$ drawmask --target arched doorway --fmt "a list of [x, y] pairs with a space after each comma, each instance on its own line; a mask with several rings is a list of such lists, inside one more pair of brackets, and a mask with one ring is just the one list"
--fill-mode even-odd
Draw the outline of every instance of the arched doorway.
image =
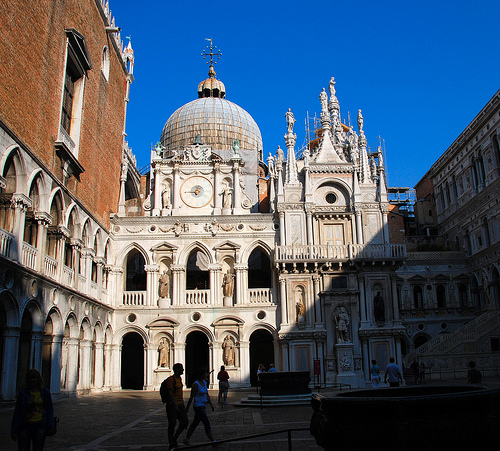
[[142, 337], [136, 332], [130, 332], [125, 335], [122, 341], [121, 364], [121, 385], [122, 389], [142, 390], [144, 387], [144, 342]]
[[189, 333], [186, 339], [185, 359], [186, 379], [187, 387], [191, 387], [196, 378], [195, 373], [198, 368], [205, 366], [210, 372], [209, 363], [209, 356], [208, 337], [202, 331], [194, 331]]
[[250, 335], [250, 381], [252, 386], [257, 385], [257, 372], [258, 366], [261, 362], [269, 370], [269, 363], [275, 363], [274, 356], [274, 346], [272, 334], [266, 330], [262, 329], [258, 329]]

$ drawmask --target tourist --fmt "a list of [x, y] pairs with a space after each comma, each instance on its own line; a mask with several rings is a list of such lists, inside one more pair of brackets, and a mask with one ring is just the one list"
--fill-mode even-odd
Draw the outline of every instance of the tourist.
[[[177, 439], [182, 431], [186, 429], [188, 425], [188, 421], [187, 412], [184, 405], [183, 396], [183, 385], [181, 377], [184, 371], [182, 364], [178, 363], [173, 365], [173, 370], [174, 374], [167, 378], [160, 389], [160, 393], [163, 398], [162, 390], [166, 390], [166, 411], [168, 422], [168, 429], [167, 429], [169, 445], [169, 449], [177, 447]], [[179, 421], [179, 426], [176, 432], [175, 431], [176, 421]]]
[[269, 367], [268, 373], [269, 372], [277, 372], [277, 370], [272, 362]]
[[371, 361], [371, 365], [370, 372], [371, 376], [372, 386], [375, 390], [379, 388], [380, 381], [379, 368], [375, 359], [374, 359], [372, 360]]
[[411, 365], [410, 368], [411, 369], [413, 373], [415, 385], [419, 383], [419, 365], [417, 359], [414, 359], [414, 360]]
[[193, 384], [190, 397], [187, 404], [187, 411], [193, 401], [193, 409], [195, 413], [193, 420], [188, 429], [186, 437], [183, 442], [184, 444], [189, 445], [190, 443], [190, 438], [200, 421], [203, 423], [205, 430], [207, 436], [211, 442], [216, 442], [213, 437], [209, 420], [206, 413], [206, 408], [207, 402], [211, 407], [214, 412], [214, 407], [211, 401], [208, 391], [207, 379], [208, 375], [204, 366], [196, 371], [196, 380]]
[[218, 404], [221, 405], [227, 404], [227, 397], [229, 385], [229, 375], [225, 369], [225, 365], [221, 365], [217, 378], [219, 381], [219, 385]]
[[257, 375], [259, 375], [261, 373], [266, 371], [265, 368], [265, 367], [261, 362], [258, 366]]
[[467, 375], [468, 383], [471, 384], [481, 383], [482, 378], [482, 374], [476, 367], [476, 365], [474, 361], [470, 361], [468, 365], [469, 367], [468, 373]]
[[384, 383], [387, 383], [387, 379], [389, 379], [389, 383], [390, 387], [398, 387], [403, 381], [401, 371], [399, 367], [395, 362], [394, 356], [390, 358], [390, 363], [386, 366], [384, 379]]
[[18, 450], [29, 450], [32, 443], [33, 445], [33, 451], [43, 450], [46, 437], [51, 430], [55, 431], [55, 422], [53, 414], [53, 407], [50, 392], [44, 385], [42, 377], [39, 371], [35, 369], [29, 369], [26, 375], [26, 386], [18, 393], [14, 412], [11, 425], [11, 437], [14, 441], [18, 441]]
[[425, 377], [426, 367], [423, 361], [420, 363], [419, 372], [419, 383], [421, 384], [425, 384]]

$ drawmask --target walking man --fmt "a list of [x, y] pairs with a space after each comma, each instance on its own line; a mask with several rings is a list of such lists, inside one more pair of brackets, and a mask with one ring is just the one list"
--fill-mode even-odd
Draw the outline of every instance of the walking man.
[[389, 379], [389, 383], [390, 387], [398, 387], [403, 381], [401, 371], [399, 367], [395, 362], [394, 357], [390, 357], [390, 363], [386, 367], [385, 371], [384, 382], [387, 383], [387, 379]]
[[[183, 394], [183, 385], [181, 377], [184, 371], [182, 364], [178, 363], [173, 365], [173, 370], [174, 374], [163, 381], [160, 389], [160, 393], [162, 398], [166, 404], [166, 411], [168, 422], [168, 433], [169, 449], [172, 449], [178, 446], [177, 439], [182, 431], [186, 429], [188, 425], [188, 421], [187, 412], [184, 405]], [[179, 421], [179, 426], [174, 435], [174, 433], [177, 420]]]

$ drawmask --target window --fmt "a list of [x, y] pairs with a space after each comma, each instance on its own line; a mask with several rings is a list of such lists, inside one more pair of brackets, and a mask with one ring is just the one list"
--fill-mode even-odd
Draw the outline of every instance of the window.
[[109, 52], [107, 46], [104, 46], [102, 53], [101, 62], [101, 71], [106, 81], [109, 81], [110, 61]]
[[420, 309], [423, 308], [423, 303], [422, 288], [419, 286], [415, 286], [413, 292], [414, 290], [414, 308]]

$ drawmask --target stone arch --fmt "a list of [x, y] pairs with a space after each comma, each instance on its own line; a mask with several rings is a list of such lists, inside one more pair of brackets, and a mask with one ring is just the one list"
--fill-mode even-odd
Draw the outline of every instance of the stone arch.
[[194, 241], [184, 248], [180, 253], [177, 259], [177, 264], [183, 265], [187, 265], [188, 260], [194, 250], [198, 250], [206, 256], [208, 260], [208, 264], [214, 264], [214, 257], [212, 252], [210, 248], [205, 244], [199, 241]]
[[151, 265], [151, 259], [149, 254], [143, 246], [136, 242], [132, 242], [119, 252], [116, 258], [116, 265], [121, 266], [125, 269], [126, 265], [127, 257], [131, 251], [136, 251], [141, 253], [145, 261], [145, 265]]
[[429, 341], [431, 337], [428, 333], [422, 332], [420, 332], [414, 336], [412, 341], [413, 341], [414, 348], [417, 349], [428, 341]]
[[351, 187], [344, 181], [336, 177], [330, 177], [319, 180], [312, 188], [313, 196], [317, 205], [323, 205], [325, 206], [334, 204], [340, 207], [350, 208], [352, 202], [353, 194]]
[[271, 289], [273, 286], [273, 270], [271, 263], [270, 253], [268, 252], [268, 248], [260, 245], [255, 245], [245, 261], [248, 267], [248, 289], [257, 288], [266, 288]]
[[[27, 178], [26, 163], [18, 145], [11, 145], [6, 151], [0, 162], [1, 173], [4, 178], [6, 178], [7, 184], [4, 192], [9, 193], [23, 193], [27, 188]], [[6, 173], [10, 171], [10, 175]], [[12, 163], [12, 168], [9, 167]]]
[[241, 339], [243, 341], [249, 341], [250, 337], [252, 333], [259, 329], [264, 329], [269, 332], [272, 336], [274, 341], [278, 341], [278, 333], [276, 329], [270, 324], [266, 323], [255, 323], [255, 324], [248, 326], [250, 327], [246, 330]]
[[131, 332], [134, 332], [140, 335], [143, 339], [145, 344], [150, 344], [149, 336], [148, 332], [141, 327], [137, 325], [130, 324], [125, 326], [116, 331], [113, 337], [113, 344], [117, 344], [120, 345], [125, 335]]
[[49, 212], [52, 217], [52, 226], [64, 225], [66, 223], [64, 214], [65, 210], [65, 206], [64, 197], [61, 189], [58, 187], [53, 189], [49, 196], [48, 204], [49, 206]]
[[2, 290], [0, 293], [0, 308], [2, 308], [5, 315], [5, 321], [7, 325], [18, 327], [20, 323], [20, 314], [15, 296], [8, 290]]

